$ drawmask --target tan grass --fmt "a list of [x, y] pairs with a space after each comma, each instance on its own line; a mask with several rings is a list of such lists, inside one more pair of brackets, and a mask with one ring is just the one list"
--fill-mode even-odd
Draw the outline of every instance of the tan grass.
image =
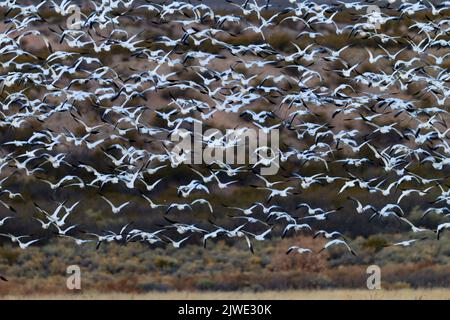
[[101, 293], [91, 293], [56, 295], [21, 295], [17, 296], [13, 295], [0, 297], [1, 299], [28, 300], [67, 299], [88, 300], [92, 299], [97, 300], [169, 300], [260, 300], [346, 300], [391, 300], [395, 299], [404, 300], [450, 300], [450, 289], [419, 289], [417, 290], [405, 289], [399, 290], [332, 290], [288, 291], [270, 291], [254, 293], [255, 292], [189, 292], [185, 291], [179, 292], [154, 292], [143, 294], [135, 294], [113, 293], [109, 294]]

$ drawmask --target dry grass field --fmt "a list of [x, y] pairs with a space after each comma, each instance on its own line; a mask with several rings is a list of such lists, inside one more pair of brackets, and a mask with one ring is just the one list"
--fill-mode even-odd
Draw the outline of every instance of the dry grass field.
[[189, 292], [185, 291], [177, 292], [154, 292], [143, 294], [123, 294], [119, 293], [115, 294], [91, 293], [59, 295], [44, 295], [4, 296], [0, 298], [6, 300], [10, 299], [37, 300], [41, 299], [68, 300], [155, 300], [275, 300], [379, 300], [450, 300], [450, 289], [427, 289], [419, 290], [403, 289], [401, 290], [310, 290], [286, 291], [268, 291], [256, 293], [252, 292]]

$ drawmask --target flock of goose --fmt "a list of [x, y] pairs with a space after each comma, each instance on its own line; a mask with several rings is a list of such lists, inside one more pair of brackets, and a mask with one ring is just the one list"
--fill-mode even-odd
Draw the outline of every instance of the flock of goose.
[[[290, 1], [280, 10], [267, 0], [223, 1], [228, 10], [217, 10], [199, 1], [166, 1], [100, 0], [82, 2], [76, 23], [66, 25], [79, 1], [61, 0], [34, 2], [9, 0], [0, 2], [2, 19], [0, 26], [0, 126], [1, 130], [0, 165], [0, 238], [26, 249], [56, 236], [73, 240], [76, 245], [139, 242], [151, 245], [172, 245], [175, 249], [196, 241], [206, 246], [209, 239], [242, 239], [253, 253], [253, 242], [302, 232], [324, 240], [323, 251], [338, 246], [356, 255], [348, 239], [338, 230], [323, 230], [322, 225], [331, 217], [365, 215], [372, 224], [397, 221], [417, 236], [391, 245], [408, 247], [417, 241], [439, 239], [450, 226], [450, 190], [448, 184], [450, 150], [447, 121], [450, 98], [450, 2], [406, 0], [394, 5], [387, 1], [373, 10], [373, 2], [340, 2], [321, 4], [310, 1]], [[174, 152], [171, 137], [186, 131], [197, 140], [191, 129], [195, 122], [210, 127], [237, 129], [243, 136], [248, 128], [280, 131], [280, 148], [270, 148], [271, 159], [264, 158], [255, 165], [228, 164], [218, 160], [209, 165], [189, 165], [184, 161], [189, 154]], [[115, 216], [122, 223], [114, 230], [87, 230], [80, 219], [94, 202], [102, 215]], [[441, 221], [431, 229], [413, 223], [403, 205], [422, 200], [427, 204], [422, 215], [437, 215]], [[322, 199], [319, 207], [308, 201], [308, 194], [334, 189], [343, 206], [333, 206], [333, 202]], [[225, 149], [234, 148], [236, 142], [202, 135], [200, 143]], [[272, 176], [259, 175], [258, 168], [278, 159], [280, 172]], [[22, 218], [35, 221], [36, 232], [18, 235], [17, 227]], [[311, 254], [312, 250], [298, 243], [287, 249], [287, 253]], [[127, 214], [141, 212], [143, 217], [132, 223]], [[157, 217], [160, 222], [150, 227], [145, 221]], [[259, 201], [247, 200], [248, 191], [259, 197]]]

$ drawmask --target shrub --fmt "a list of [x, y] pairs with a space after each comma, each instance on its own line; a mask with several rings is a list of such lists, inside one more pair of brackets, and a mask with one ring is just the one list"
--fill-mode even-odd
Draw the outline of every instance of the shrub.
[[367, 241], [366, 241], [362, 244], [362, 248], [366, 250], [371, 251], [376, 253], [380, 251], [384, 248], [385, 248], [388, 243], [386, 239], [382, 237], [378, 236], [370, 236]]
[[199, 290], [214, 290], [216, 287], [216, 282], [210, 279], [199, 279], [196, 284], [196, 288]]

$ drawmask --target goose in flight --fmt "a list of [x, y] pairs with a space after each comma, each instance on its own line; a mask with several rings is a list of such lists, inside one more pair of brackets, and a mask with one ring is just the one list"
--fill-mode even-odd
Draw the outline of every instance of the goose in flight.
[[271, 226], [270, 228], [260, 234], [256, 234], [248, 232], [246, 233], [253, 236], [255, 240], [259, 241], [263, 241], [266, 240], [266, 236], [270, 234], [271, 233], [274, 226]]
[[253, 204], [253, 205], [247, 208], [234, 207], [230, 206], [229, 206], [222, 204], [222, 206], [226, 208], [240, 211], [245, 215], [252, 215], [254, 210], [257, 206], [257, 204]]
[[434, 186], [431, 186], [423, 190], [411, 189], [404, 189], [401, 194], [397, 200], [397, 204], [399, 204], [403, 198], [404, 198], [411, 195], [411, 194], [418, 193], [416, 194], [422, 197], [428, 194], [430, 190], [434, 188]]
[[303, 248], [298, 246], [290, 246], [286, 252], [286, 255], [288, 255], [294, 252], [300, 254], [309, 253], [313, 253], [311, 249], [307, 248]]
[[40, 212], [44, 214], [49, 222], [56, 223], [58, 223], [60, 220], [59, 214], [64, 208], [64, 206], [68, 200], [67, 200], [60, 203], [59, 204], [53, 212], [52, 214], [49, 213], [40, 207], [37, 203], [33, 203], [36, 209]]
[[179, 211], [185, 210], [186, 209], [190, 209], [188, 210], [192, 211], [192, 206], [190, 204], [184, 203], [173, 203], [169, 205], [165, 213], [166, 214], [167, 214], [173, 209], [177, 209]]
[[93, 242], [93, 240], [89, 239], [82, 239], [67, 235], [63, 234], [59, 234], [59, 236], [65, 238], [73, 240], [78, 246], [80, 246], [84, 244]]
[[29, 235], [15, 236], [11, 234], [0, 234], [0, 236], [6, 237], [10, 239], [12, 243], [17, 243], [22, 250], [24, 250], [28, 248], [31, 245], [37, 242], [43, 240], [41, 239], [36, 239], [26, 242], [22, 242], [21, 238], [22, 239], [31, 237]]
[[132, 201], [128, 201], [123, 203], [118, 206], [116, 206], [108, 199], [102, 195], [101, 196], [101, 197], [104, 201], [108, 203], [112, 210], [112, 213], [117, 214], [119, 214], [122, 210], [124, 208], [130, 204], [131, 202]]
[[59, 227], [61, 226], [55, 225], [55, 227], [56, 227], [58, 231], [57, 234], [60, 235], [65, 235], [70, 231], [76, 228], [77, 226], [78, 228], [78, 224], [70, 226], [65, 229], [64, 230]]
[[344, 240], [346, 240], [344, 236], [340, 232], [336, 231], [330, 232], [330, 233], [324, 230], [319, 230], [314, 234], [313, 238], [318, 238], [316, 237], [322, 236], [327, 239], [335, 238], [339, 238], [339, 237], [343, 239]]
[[178, 241], [176, 241], [166, 236], [163, 237], [168, 240], [172, 245], [174, 248], [178, 249], [182, 246], [180, 245], [191, 237], [189, 236], [188, 236]]
[[266, 207], [263, 203], [259, 202], [257, 202], [253, 203], [261, 207], [262, 208], [262, 212], [265, 214], [268, 214], [272, 211], [270, 210], [277, 209], [281, 209], [281, 207], [277, 205], [273, 205]]
[[310, 230], [311, 231], [312, 229], [310, 225], [308, 224], [297, 224], [297, 222], [293, 223], [287, 224], [283, 231], [281, 238], [284, 238], [290, 230], [294, 230], [294, 232], [300, 231], [304, 229]]
[[407, 219], [403, 217], [400, 217], [400, 221], [401, 220], [408, 224], [411, 228], [412, 232], [417, 233], [423, 232], [430, 231], [429, 229], [417, 227], [411, 222]]
[[29, 246], [39, 241], [44, 240], [42, 239], [36, 239], [26, 242], [22, 242], [19, 238], [18, 242], [19, 246], [22, 250], [26, 250]]
[[37, 221], [41, 224], [41, 228], [44, 230], [46, 230], [50, 228], [50, 226], [54, 223], [51, 221], [45, 222], [42, 220], [38, 218], [33, 217], [33, 219]]
[[206, 243], [208, 239], [212, 239], [216, 238], [219, 234], [226, 234], [227, 232], [227, 230], [223, 228], [219, 227], [217, 227], [217, 229], [204, 235], [203, 238], [203, 248], [207, 249], [206, 248]]
[[0, 220], [0, 226], [1, 226], [5, 225], [6, 221], [12, 219], [16, 218], [12, 216], [7, 216], [3, 218]]
[[437, 237], [438, 241], [440, 238], [440, 236], [444, 230], [449, 229], [450, 229], [450, 223], [441, 223], [443, 224], [439, 224], [436, 229]]
[[11, 206], [5, 202], [1, 200], [0, 199], [0, 204], [9, 210], [15, 213], [16, 213], [16, 210]]
[[346, 248], [352, 255], [356, 256], [356, 254], [352, 248], [350, 247], [346, 241], [339, 239], [333, 239], [325, 244], [325, 245], [319, 252], [319, 253], [330, 248], [334, 246], [342, 245], [346, 247]]
[[409, 247], [416, 242], [419, 241], [427, 240], [429, 238], [427, 237], [421, 237], [423, 238], [407, 240], [394, 243], [390, 245], [386, 245], [389, 246], [394, 246]]
[[176, 222], [167, 218], [168, 217], [165, 217], [163, 218], [171, 224], [170, 226], [166, 226], [165, 228], [175, 228], [178, 233], [181, 234], [185, 234], [186, 232], [197, 233], [201, 233], [205, 234], [208, 233], [207, 231], [197, 227], [194, 224], [190, 225]]
[[290, 186], [280, 190], [278, 189], [262, 187], [253, 186], [257, 189], [266, 190], [270, 191], [270, 193], [267, 199], [268, 203], [269, 202], [275, 197], [278, 196], [284, 198], [288, 197], [290, 195], [295, 194], [289, 191], [294, 189], [295, 188]]
[[357, 204], [357, 208], [356, 209], [357, 213], [362, 214], [367, 211], [370, 210], [375, 210], [375, 208], [371, 205], [367, 205], [363, 206], [361, 202], [357, 199], [353, 197], [348, 197], [348, 199], [353, 201]]
[[440, 215], [447, 214], [449, 214], [450, 213], [450, 209], [446, 207], [439, 208], [433, 207], [431, 207], [424, 211], [421, 218], [423, 219], [426, 215], [427, 215], [432, 212], [433, 212]]
[[166, 207], [165, 205], [159, 204], [155, 204], [150, 198], [145, 195], [146, 194], [141, 193], [141, 197], [145, 199], [148, 203], [151, 209], [156, 209], [161, 207], [162, 208]]
[[218, 179], [217, 175], [215, 175], [213, 176], [216, 181], [217, 181], [217, 185], [220, 189], [224, 189], [228, 188], [228, 186], [234, 183], [238, 182], [238, 180], [234, 180], [224, 183], [223, 183]]

